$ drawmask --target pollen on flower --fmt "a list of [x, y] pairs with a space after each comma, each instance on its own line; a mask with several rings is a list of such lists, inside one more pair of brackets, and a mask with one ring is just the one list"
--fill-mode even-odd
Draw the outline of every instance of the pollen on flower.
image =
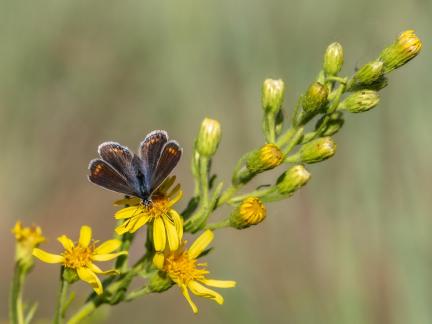
[[180, 254], [173, 254], [166, 258], [164, 266], [164, 271], [168, 273], [172, 280], [178, 283], [187, 284], [192, 280], [201, 280], [205, 279], [205, 275], [209, 273], [207, 269], [201, 268], [197, 268], [197, 266], [204, 267], [208, 265], [205, 263], [198, 263], [197, 265], [196, 259], [190, 258], [187, 251]]
[[64, 258], [64, 266], [68, 268], [76, 269], [82, 267], [86, 267], [92, 263], [92, 257], [94, 253], [94, 248], [90, 246], [84, 247], [77, 245], [67, 250], [62, 254]]

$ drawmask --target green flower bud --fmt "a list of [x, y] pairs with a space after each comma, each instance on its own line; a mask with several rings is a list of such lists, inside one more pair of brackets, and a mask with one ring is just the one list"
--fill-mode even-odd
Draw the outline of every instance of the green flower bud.
[[[331, 136], [337, 133], [342, 127], [344, 123], [343, 114], [342, 112], [333, 112], [329, 117], [329, 121], [328, 119], [327, 124], [323, 131], [319, 134], [322, 136]], [[319, 129], [325, 119], [325, 115], [323, 117], [319, 119], [315, 126], [315, 130]]]
[[322, 84], [318, 82], [314, 82], [308, 89], [306, 93], [302, 99], [302, 105], [305, 112], [310, 113], [315, 113], [319, 111], [327, 102], [328, 91], [327, 87]]
[[276, 185], [277, 191], [282, 195], [288, 195], [294, 192], [299, 189], [303, 186], [310, 180], [311, 174], [301, 165], [296, 165], [289, 169], [278, 178]]
[[69, 268], [64, 268], [62, 275], [63, 279], [70, 284], [71, 284], [79, 280], [78, 274], [77, 273], [75, 269]]
[[324, 61], [323, 68], [326, 75], [333, 76], [337, 75], [340, 71], [342, 67], [344, 60], [343, 48], [342, 47], [339, 43], [335, 42], [334, 42], [327, 47], [324, 57]]
[[277, 145], [273, 144], [266, 144], [259, 149], [253, 152], [249, 157], [246, 162], [247, 168], [250, 172], [255, 173], [259, 173], [276, 167], [282, 163], [283, 159], [283, 154]]
[[212, 157], [215, 153], [218, 147], [221, 137], [221, 128], [219, 122], [213, 119], [205, 118], [202, 123], [200, 129], [196, 142], [196, 149], [200, 155], [207, 157]]
[[285, 87], [284, 83], [281, 79], [277, 80], [270, 79], [266, 79], [263, 84], [262, 89], [262, 106], [266, 113], [270, 113], [275, 114], [281, 109], [284, 97], [284, 91]]
[[377, 92], [372, 90], [362, 90], [364, 91], [359, 91], [352, 94], [340, 103], [338, 108], [347, 110], [353, 113], [358, 113], [367, 111], [375, 107], [379, 102], [379, 96]]
[[379, 79], [383, 74], [383, 70], [384, 66], [383, 62], [379, 61], [373, 61], [366, 64], [357, 71], [352, 78], [352, 84], [355, 85], [366, 85], [371, 84]]
[[149, 280], [148, 287], [149, 288], [151, 292], [155, 292], [160, 293], [165, 291], [169, 289], [174, 284], [173, 282], [166, 273], [161, 271], [158, 271], [152, 275]]
[[407, 30], [400, 34], [396, 41], [391, 45], [383, 50], [379, 58], [384, 64], [384, 72], [387, 73], [395, 69], [400, 67], [405, 64], [419, 54], [422, 47], [422, 43], [420, 39], [416, 36], [414, 30]]
[[256, 225], [262, 222], [266, 217], [266, 207], [258, 197], [248, 197], [243, 200], [233, 211], [230, 216], [230, 225], [235, 228], [239, 229], [243, 229], [253, 225]]
[[314, 140], [310, 142], [303, 145], [299, 151], [299, 157], [301, 162], [312, 164], [310, 163], [316, 163], [327, 159], [331, 157], [335, 154], [336, 150], [336, 145], [331, 137], [323, 137]]

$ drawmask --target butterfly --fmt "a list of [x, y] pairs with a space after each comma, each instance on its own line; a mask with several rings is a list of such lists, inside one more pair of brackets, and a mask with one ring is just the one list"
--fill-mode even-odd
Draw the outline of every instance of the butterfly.
[[115, 142], [105, 142], [99, 145], [98, 150], [100, 158], [89, 161], [89, 174], [88, 179], [95, 184], [110, 190], [136, 197], [141, 198], [145, 205], [151, 204], [151, 199], [152, 195], [176, 166], [182, 155], [182, 149], [175, 140], [169, 140], [167, 132], [163, 130], [155, 130], [146, 135], [144, 139], [139, 146], [138, 155], [131, 152], [127, 147]]

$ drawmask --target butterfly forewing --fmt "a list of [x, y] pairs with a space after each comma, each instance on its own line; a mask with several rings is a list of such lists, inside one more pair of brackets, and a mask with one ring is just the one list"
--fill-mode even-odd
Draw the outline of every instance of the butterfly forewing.
[[136, 191], [130, 184], [126, 178], [117, 171], [108, 163], [100, 159], [95, 159], [90, 162], [89, 167], [90, 174], [88, 177], [90, 181], [107, 189], [122, 193], [129, 195], [137, 196], [138, 193]]
[[180, 159], [181, 158], [182, 150], [179, 145], [176, 141], [171, 140], [166, 143], [163, 148], [159, 158], [157, 164], [155, 171], [154, 171], [151, 183], [151, 192], [153, 192], [165, 179], [171, 172], [175, 167]]
[[157, 166], [158, 161], [164, 146], [168, 140], [168, 136], [166, 132], [161, 130], [155, 130], [148, 134], [145, 138], [141, 143], [139, 149], [139, 154], [142, 161], [142, 169], [144, 173], [145, 182], [146, 190], [150, 193], [152, 186], [152, 178]]
[[132, 161], [134, 156], [132, 152], [126, 147], [118, 143], [114, 142], [105, 142], [100, 145], [98, 149], [98, 153], [102, 159], [107, 162], [130, 182], [136, 182], [136, 171]]

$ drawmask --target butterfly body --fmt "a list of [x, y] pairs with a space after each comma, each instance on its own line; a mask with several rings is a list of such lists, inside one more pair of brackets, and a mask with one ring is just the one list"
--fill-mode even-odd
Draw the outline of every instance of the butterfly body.
[[131, 152], [127, 147], [115, 142], [106, 142], [99, 145], [98, 151], [100, 158], [90, 161], [89, 168], [90, 173], [88, 177], [91, 182], [110, 190], [136, 197], [141, 198], [145, 205], [151, 204], [151, 197], [154, 192], [161, 184], [174, 168], [177, 164], [182, 154], [182, 149], [176, 141], [168, 139], [168, 135], [166, 131], [160, 130], [155, 130], [146, 135], [145, 139], [141, 142], [137, 155]]

